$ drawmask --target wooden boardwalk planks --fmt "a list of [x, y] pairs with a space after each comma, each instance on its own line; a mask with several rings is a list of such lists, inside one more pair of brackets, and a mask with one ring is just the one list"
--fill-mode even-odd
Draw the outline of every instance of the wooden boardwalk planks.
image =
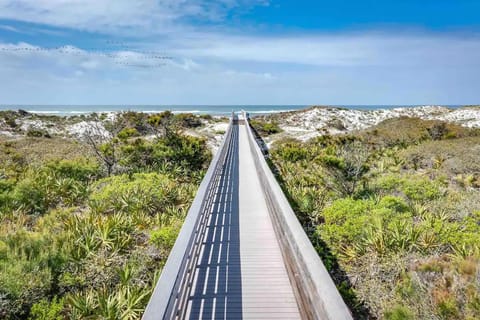
[[270, 218], [250, 149], [246, 129], [242, 123], [234, 126], [234, 141], [226, 161], [211, 212], [202, 247], [201, 256], [197, 265], [188, 308], [187, 317], [191, 319], [299, 319], [300, 317], [297, 304], [283, 260], [281, 251]]

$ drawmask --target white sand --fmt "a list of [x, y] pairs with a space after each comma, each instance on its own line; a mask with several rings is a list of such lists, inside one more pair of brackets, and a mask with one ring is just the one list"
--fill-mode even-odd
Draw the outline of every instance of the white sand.
[[441, 120], [458, 124], [467, 127], [480, 127], [480, 108], [465, 108], [453, 110], [444, 107], [436, 106], [424, 106], [420, 107], [404, 108], [369, 110], [349, 110], [336, 108], [316, 107], [288, 114], [283, 119], [279, 121], [279, 125], [284, 132], [282, 136], [290, 136], [304, 141], [323, 134], [334, 134], [367, 128], [376, 125], [385, 120], [405, 116], [412, 117], [416, 117], [427, 120]]

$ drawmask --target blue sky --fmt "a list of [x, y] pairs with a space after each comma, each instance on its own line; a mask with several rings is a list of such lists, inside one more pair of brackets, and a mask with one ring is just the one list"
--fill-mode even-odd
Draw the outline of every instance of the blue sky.
[[250, 0], [0, 0], [0, 104], [350, 104], [480, 104], [480, 88], [478, 77], [480, 70], [480, 1], [467, 0], [299, 1]]

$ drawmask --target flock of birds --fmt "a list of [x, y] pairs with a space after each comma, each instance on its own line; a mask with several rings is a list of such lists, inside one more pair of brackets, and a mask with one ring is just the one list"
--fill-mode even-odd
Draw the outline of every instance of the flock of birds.
[[21, 52], [30, 53], [53, 52], [68, 55], [90, 57], [101, 57], [113, 59], [115, 64], [121, 66], [129, 67], [146, 68], [144, 69], [162, 67], [166, 65], [168, 60], [173, 60], [173, 57], [165, 55], [161, 53], [153, 51], [136, 50], [136, 49], [122, 42], [112, 41], [108, 41], [107, 44], [111, 47], [97, 48], [84, 48], [80, 49], [72, 46], [42, 47], [27, 46], [1, 47], [0, 51], [7, 52]]

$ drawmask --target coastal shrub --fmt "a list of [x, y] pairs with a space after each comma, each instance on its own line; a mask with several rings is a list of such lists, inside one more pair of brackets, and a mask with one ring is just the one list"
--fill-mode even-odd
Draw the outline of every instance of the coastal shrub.
[[55, 297], [50, 301], [46, 299], [43, 299], [39, 302], [34, 304], [31, 309], [30, 312], [29, 320], [61, 320], [65, 318], [64, 305], [64, 300], [57, 297]]
[[100, 173], [100, 169], [97, 163], [89, 161], [85, 159], [78, 159], [74, 160], [58, 160], [47, 163], [46, 166], [54, 175], [65, 178], [73, 179], [78, 181], [87, 182], [92, 180], [97, 177]]
[[[44, 167], [37, 168], [33, 167], [26, 171], [23, 178], [8, 192], [3, 191], [2, 201], [6, 207], [23, 211], [29, 214], [44, 214], [49, 208], [53, 208], [59, 204], [70, 205], [78, 204], [85, 199], [88, 193], [88, 183], [81, 180], [90, 178], [90, 174], [94, 174], [95, 170], [90, 170], [90, 168], [78, 167], [67, 162], [57, 164], [49, 164]], [[72, 174], [73, 179], [68, 176]]]
[[337, 251], [344, 246], [359, 240], [363, 232], [363, 227], [372, 218], [369, 214], [373, 205], [372, 201], [368, 200], [355, 200], [351, 198], [335, 200], [331, 205], [325, 208], [321, 213], [325, 223], [317, 227], [322, 239], [334, 247]]
[[19, 230], [8, 235], [0, 235], [0, 242], [4, 243], [4, 250], [3, 259], [0, 259], [0, 295], [5, 297], [0, 306], [0, 311], [6, 312], [7, 318], [15, 318], [14, 314], [26, 316], [31, 305], [46, 297], [51, 290], [55, 277], [60, 271], [66, 260], [61, 251], [61, 245], [55, 241], [55, 235], [41, 232]]
[[41, 184], [41, 182], [33, 178], [26, 178], [15, 185], [15, 187], [9, 195], [8, 201], [10, 202], [12, 208], [16, 208], [25, 212], [29, 214], [43, 214], [47, 210], [49, 203], [48, 205], [47, 193], [45, 189]]
[[186, 171], [196, 171], [205, 169], [211, 159], [211, 154], [206, 145], [206, 140], [199, 138], [179, 135], [175, 135], [164, 139], [161, 139], [153, 145], [153, 154], [154, 162], [158, 164], [167, 163], [181, 167]]
[[172, 226], [167, 226], [159, 229], [155, 230], [150, 233], [150, 241], [159, 249], [165, 252], [169, 252], [173, 246], [176, 240], [179, 230]]
[[35, 137], [39, 138], [42, 137], [47, 138], [51, 138], [51, 136], [47, 131], [43, 129], [40, 129], [32, 128], [31, 127], [27, 129], [26, 134], [29, 137]]
[[193, 137], [189, 137], [173, 134], [165, 138], [156, 139], [152, 143], [143, 139], [137, 139], [127, 144], [123, 145], [121, 149], [120, 160], [121, 165], [135, 172], [146, 170], [158, 170], [165, 166], [172, 168], [178, 167], [182, 169], [187, 176], [189, 172], [201, 170], [206, 168], [211, 158], [211, 154], [204, 139]]
[[[317, 137], [306, 142], [282, 140], [273, 142], [270, 152], [270, 158], [295, 212], [339, 289], [347, 278], [353, 284], [340, 292], [357, 318], [402, 319], [475, 319], [480, 316], [480, 300], [476, 278], [480, 265], [480, 217], [480, 194], [476, 186], [476, 173], [478, 169], [478, 138], [473, 130], [455, 125], [410, 118], [399, 118], [385, 121], [372, 129], [358, 132], [355, 137], [345, 135]], [[346, 160], [358, 164], [355, 191], [351, 192], [352, 169], [347, 169]], [[358, 310], [362, 300], [372, 314], [365, 316]]]
[[285, 161], [291, 162], [295, 162], [307, 159], [307, 156], [309, 156], [308, 151], [301, 145], [299, 141], [287, 141], [276, 147], [272, 152], [272, 157], [278, 157]]
[[117, 118], [115, 122], [115, 126], [123, 128], [119, 134], [119, 138], [126, 138], [139, 135], [143, 135], [151, 133], [150, 125], [149, 127], [148, 122], [148, 114], [140, 112], [129, 111], [125, 111], [117, 114]]
[[433, 201], [443, 195], [441, 184], [437, 181], [433, 181], [427, 178], [419, 176], [402, 176], [395, 174], [386, 174], [373, 181], [371, 188], [373, 192], [381, 194], [397, 193], [402, 195], [411, 202], [422, 202]]
[[445, 137], [449, 132], [446, 123], [442, 122], [438, 123], [436, 123], [431, 126], [432, 127], [427, 128], [427, 130], [432, 140], [439, 140]]
[[378, 204], [381, 207], [387, 208], [399, 213], [401, 213], [405, 212], [409, 210], [409, 207], [407, 203], [400, 197], [389, 195], [388, 195], [381, 198]]
[[325, 180], [330, 188], [345, 196], [352, 196], [356, 193], [359, 186], [363, 180], [363, 179], [370, 169], [368, 163], [369, 153], [366, 147], [361, 142], [348, 142], [345, 144], [338, 147], [334, 155], [327, 154], [317, 157], [317, 161], [321, 163], [325, 173]]
[[0, 241], [0, 260], [6, 259], [8, 255], [8, 249], [9, 249], [7, 245], [4, 241]]
[[117, 137], [121, 140], [126, 140], [129, 138], [134, 137], [139, 135], [139, 132], [134, 128], [124, 128], [118, 133]]
[[438, 184], [428, 179], [424, 178], [409, 178], [402, 180], [402, 189], [401, 189], [409, 200], [418, 201], [424, 201], [433, 200], [439, 197], [441, 194], [440, 188]]
[[401, 306], [396, 306], [393, 308], [385, 312], [385, 319], [388, 320], [411, 320], [415, 319], [413, 313], [407, 308], [409, 307]]
[[154, 131], [158, 137], [168, 137], [171, 135], [176, 135], [178, 131], [177, 123], [175, 120], [175, 115], [170, 111], [168, 110], [161, 113], [149, 115], [147, 121], [147, 122]]
[[191, 113], [180, 113], [175, 115], [175, 119], [179, 124], [181, 126], [185, 128], [196, 128], [201, 126], [202, 122], [200, 117]]
[[130, 214], [144, 212], [151, 215], [164, 211], [166, 207], [177, 204], [180, 200], [178, 187], [174, 180], [170, 179], [168, 176], [155, 173], [138, 173], [130, 176], [126, 174], [120, 175], [98, 180], [92, 187], [92, 193], [89, 199], [90, 206], [97, 212]]
[[282, 132], [283, 131], [276, 122], [265, 121], [260, 119], [251, 119], [250, 122], [251, 126], [261, 135], [265, 135], [266, 136]]
[[382, 122], [370, 129], [359, 133], [363, 137], [372, 144], [383, 147], [390, 147], [397, 146], [403, 148], [425, 142], [429, 140], [438, 141], [445, 139], [451, 139], [478, 135], [477, 130], [464, 127], [456, 124], [444, 122], [436, 120], [424, 120], [419, 118], [405, 117], [397, 117], [399, 118], [388, 119]]
[[480, 256], [480, 214], [473, 214], [466, 217], [460, 221], [454, 221], [438, 222], [434, 227], [439, 236], [439, 241], [447, 247], [451, 248], [455, 254], [463, 257], [474, 256]]
[[71, 307], [71, 318], [78, 319], [96, 318], [103, 319], [122, 319], [131, 320], [140, 319], [151, 292], [151, 288], [130, 287], [105, 288], [97, 290], [90, 290], [85, 292], [72, 294], [68, 296], [66, 301]]
[[[152, 133], [151, 125], [142, 121], [149, 118], [131, 114], [124, 117], [122, 126], [110, 127], [115, 136], [104, 144], [98, 144], [97, 151], [116, 160], [108, 177], [103, 177], [102, 160], [92, 161], [93, 155], [81, 142], [68, 139], [23, 138], [0, 144], [0, 287], [0, 319], [77, 319], [81, 318], [136, 319], [140, 318], [163, 265], [175, 240], [180, 226], [211, 156], [205, 140], [184, 136], [173, 130], [169, 136], [162, 136], [149, 140], [135, 136], [144, 132]], [[106, 116], [87, 118], [109, 122]]]
[[18, 126], [14, 118], [10, 117], [5, 117], [5, 122], [10, 128], [15, 129], [18, 127]]

